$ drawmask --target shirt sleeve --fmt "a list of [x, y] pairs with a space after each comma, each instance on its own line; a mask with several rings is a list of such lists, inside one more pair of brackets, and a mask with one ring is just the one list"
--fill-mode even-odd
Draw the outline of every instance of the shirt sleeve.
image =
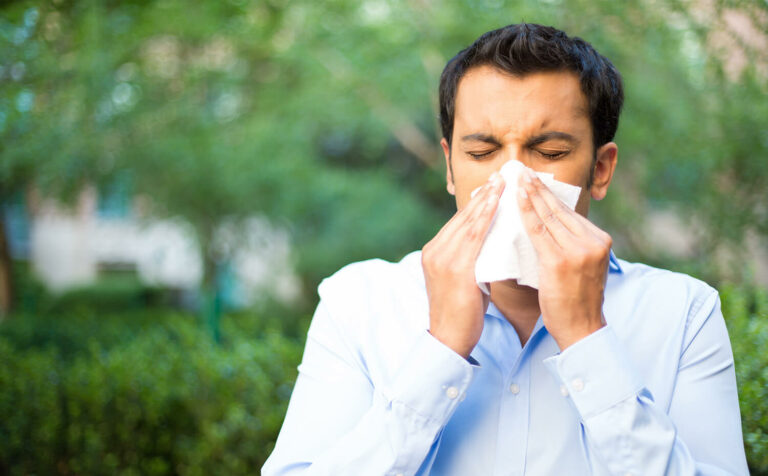
[[262, 469], [262, 476], [285, 475], [358, 475], [362, 474], [413, 475], [422, 471], [427, 473], [439, 441], [439, 434], [461, 401], [472, 379], [473, 365], [437, 340], [425, 330], [415, 341], [408, 358], [391, 383], [384, 389], [374, 387], [357, 349], [336, 325], [326, 305], [321, 299], [309, 330], [303, 358], [284, 422], [274, 450]]
[[613, 330], [607, 326], [576, 343], [561, 353], [545, 360], [545, 364], [567, 389], [576, 410], [581, 417], [584, 448], [596, 474], [603, 474], [595, 468], [606, 468], [611, 475], [748, 475], [743, 443], [733, 357], [717, 293], [713, 291], [688, 324], [688, 337], [682, 350], [674, 389], [668, 413], [654, 403], [653, 397], [643, 384]]

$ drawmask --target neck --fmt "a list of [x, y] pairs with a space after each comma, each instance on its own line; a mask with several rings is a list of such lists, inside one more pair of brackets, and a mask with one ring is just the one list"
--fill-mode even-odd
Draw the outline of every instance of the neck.
[[515, 280], [509, 280], [490, 283], [491, 300], [513, 327], [520, 338], [521, 346], [525, 345], [533, 330], [540, 314], [538, 295], [538, 290], [527, 286], [519, 286]]

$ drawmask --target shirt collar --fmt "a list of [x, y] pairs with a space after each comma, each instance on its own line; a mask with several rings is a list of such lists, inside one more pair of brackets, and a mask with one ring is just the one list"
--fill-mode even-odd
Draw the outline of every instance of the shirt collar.
[[619, 262], [613, 251], [613, 249], [611, 249], [609, 253], [609, 272], [618, 273], [623, 273], [623, 271]]
[[507, 320], [494, 304], [493, 302], [489, 302], [489, 303], [488, 307], [486, 311], [486, 315], [490, 315], [499, 319]]
[[[507, 321], [506, 317], [502, 314], [500, 310], [495, 306], [493, 302], [490, 302], [486, 311], [486, 315], [490, 315], [491, 316], [502, 320]], [[541, 320], [541, 316], [539, 316], [539, 319], [536, 325], [532, 334], [542, 326], [543, 326], [543, 321]]]
[[[485, 316], [490, 316], [500, 320], [511, 327], [511, 323], [507, 320], [501, 312], [493, 303], [494, 302], [489, 302], [488, 308], [487, 308]], [[537, 334], [541, 331], [548, 332], [544, 326], [542, 317], [540, 314], [539, 316], [533, 330], [532, 331], [528, 341], [531, 342]]]

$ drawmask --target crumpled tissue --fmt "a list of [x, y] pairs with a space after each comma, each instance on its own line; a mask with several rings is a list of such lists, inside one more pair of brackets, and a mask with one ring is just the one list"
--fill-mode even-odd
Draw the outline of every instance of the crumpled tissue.
[[[485, 294], [490, 294], [488, 283], [502, 280], [515, 279], [519, 285], [525, 285], [538, 289], [539, 282], [537, 253], [523, 225], [518, 204], [518, 177], [526, 167], [519, 161], [511, 160], [503, 165], [499, 172], [505, 181], [505, 188], [502, 194], [494, 217], [488, 231], [476, 262], [475, 271], [476, 283]], [[533, 171], [557, 198], [563, 201], [569, 208], [574, 209], [578, 200], [581, 188], [576, 186], [555, 180], [553, 174]], [[473, 197], [479, 188], [472, 192]]]

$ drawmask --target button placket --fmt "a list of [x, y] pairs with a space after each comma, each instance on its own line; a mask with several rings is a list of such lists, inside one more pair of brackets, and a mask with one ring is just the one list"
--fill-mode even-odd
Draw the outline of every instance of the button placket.
[[499, 438], [498, 447], [505, 449], [497, 451], [495, 466], [497, 474], [503, 474], [518, 475], [523, 473], [528, 443], [528, 421], [530, 417], [530, 389], [531, 385], [530, 370], [530, 359], [521, 356], [518, 363], [512, 367], [512, 371], [508, 375], [505, 383], [499, 416], [499, 422], [515, 421], [512, 431], [505, 432]]

